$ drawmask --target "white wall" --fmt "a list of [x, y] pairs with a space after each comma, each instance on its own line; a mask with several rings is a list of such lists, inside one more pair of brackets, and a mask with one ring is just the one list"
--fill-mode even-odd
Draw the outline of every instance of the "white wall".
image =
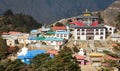
[[[69, 39], [69, 34], [60, 34], [55, 34], [55, 37], [60, 38]], [[61, 35], [63, 36], [62, 38]], [[56, 35], [60, 35], [58, 36]], [[66, 35], [66, 36], [65, 37], [65, 35]]]
[[86, 40], [86, 35], [81, 35], [80, 38], [80, 40]]
[[[105, 40], [106, 32], [106, 30], [104, 28], [103, 31], [100, 31], [100, 28], [98, 33], [100, 34], [96, 35], [96, 30], [94, 28], [94, 40]], [[101, 35], [103, 38], [104, 39], [100, 39]], [[103, 32], [103, 34], [102, 35], [99, 33]]]
[[24, 40], [26, 43], [26, 44], [31, 43], [31, 41], [27, 39], [22, 38], [24, 39], [20, 38], [22, 39], [20, 39], [19, 37], [18, 42], [20, 44], [24, 44]]
[[95, 35], [94, 38], [94, 40], [100, 40], [100, 35]]
[[65, 42], [62, 41], [45, 41], [47, 45], [61, 45]]
[[[108, 32], [112, 33], [110, 34], [113, 35], [115, 30], [115, 27], [110, 26], [106, 25], [105, 25], [106, 29], [107, 27]], [[111, 31], [110, 29], [111, 27]]]
[[8, 39], [6, 40], [7, 46], [15, 46], [15, 40], [11, 39]]
[[77, 40], [77, 29], [74, 29], [74, 34], [73, 35], [75, 40]]

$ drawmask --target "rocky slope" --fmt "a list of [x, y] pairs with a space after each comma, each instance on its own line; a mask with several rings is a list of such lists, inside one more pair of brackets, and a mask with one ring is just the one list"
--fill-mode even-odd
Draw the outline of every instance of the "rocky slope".
[[102, 10], [106, 8], [108, 6], [113, 2], [116, 0], [0, 0], [0, 16], [6, 9], [10, 9], [14, 11], [12, 12], [15, 12], [27, 14], [31, 15], [41, 23], [46, 23], [48, 24], [56, 21], [60, 19], [74, 16], [80, 15], [82, 11], [83, 12], [87, 7], [90, 11]]
[[115, 26], [116, 23], [115, 20], [117, 16], [120, 11], [120, 0], [115, 1], [113, 4], [112, 4], [106, 9], [102, 12], [101, 13], [101, 14], [103, 18], [105, 23], [110, 25]]

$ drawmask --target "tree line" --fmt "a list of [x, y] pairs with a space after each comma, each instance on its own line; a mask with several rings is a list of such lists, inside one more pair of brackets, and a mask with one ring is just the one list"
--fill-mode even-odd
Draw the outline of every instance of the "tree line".
[[4, 12], [3, 16], [0, 17], [0, 31], [2, 32], [6, 31], [4, 32], [14, 31], [25, 32], [29, 32], [30, 30], [40, 28], [42, 25], [38, 22], [31, 16], [27, 15], [25, 15], [21, 13], [14, 14], [11, 10], [8, 10]]

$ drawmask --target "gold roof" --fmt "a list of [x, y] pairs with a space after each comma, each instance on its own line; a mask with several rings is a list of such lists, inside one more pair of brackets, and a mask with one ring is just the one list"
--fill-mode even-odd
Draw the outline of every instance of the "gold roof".
[[101, 53], [99, 53], [93, 52], [95, 53], [90, 53], [89, 56], [99, 56], [97, 57], [102, 56], [105, 54]]
[[91, 16], [91, 14], [88, 10], [87, 8], [83, 15], [84, 16]]

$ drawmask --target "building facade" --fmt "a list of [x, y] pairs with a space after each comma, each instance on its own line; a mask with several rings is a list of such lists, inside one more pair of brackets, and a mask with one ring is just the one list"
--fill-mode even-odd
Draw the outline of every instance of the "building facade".
[[105, 38], [106, 32], [105, 27], [75, 27], [74, 34], [75, 41], [76, 40], [105, 40]]
[[61, 30], [59, 30], [55, 32], [55, 37], [59, 38], [68, 39], [69, 39], [70, 33], [67, 31]]
[[107, 32], [111, 32], [109, 33], [114, 34], [115, 27], [105, 25], [101, 22], [99, 21], [99, 17], [93, 16], [92, 13], [91, 13], [87, 11], [85, 12], [80, 16], [75, 17], [77, 18], [72, 19], [72, 22], [69, 23], [73, 25], [74, 23], [74, 39], [77, 40], [105, 40], [106, 38], [106, 36]]

